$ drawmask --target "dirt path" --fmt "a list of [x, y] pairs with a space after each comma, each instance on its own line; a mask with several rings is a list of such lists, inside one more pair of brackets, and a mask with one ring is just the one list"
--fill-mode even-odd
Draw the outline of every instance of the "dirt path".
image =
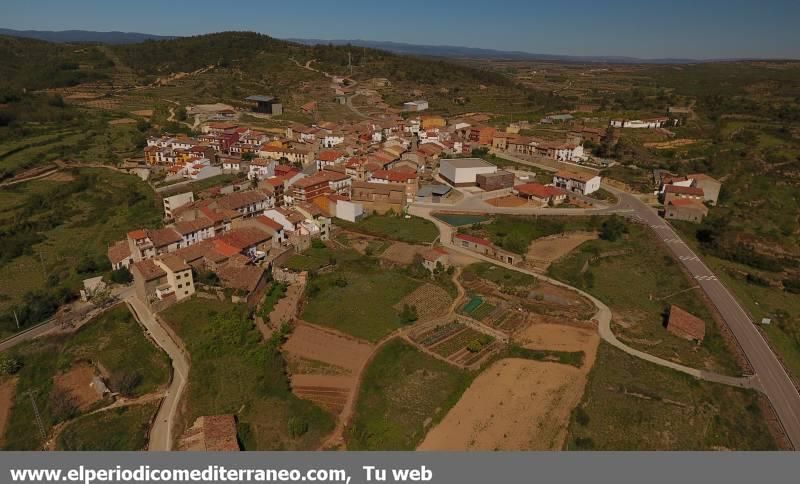
[[409, 213], [429, 220], [436, 225], [440, 233], [439, 239], [441, 243], [451, 250], [464, 253], [469, 253], [472, 257], [486, 261], [505, 268], [527, 274], [557, 286], [571, 290], [591, 301], [597, 310], [593, 317], [593, 321], [597, 322], [599, 335], [603, 340], [634, 357], [687, 374], [699, 379], [744, 388], [762, 389], [758, 380], [755, 376], [743, 377], [736, 377], [714, 373], [689, 367], [672, 362], [635, 349], [618, 340], [611, 330], [612, 313], [609, 307], [593, 296], [585, 292], [539, 273], [501, 262], [456, 246], [451, 241], [451, 236], [454, 229], [445, 223], [431, 215], [432, 208], [419, 205], [415, 205], [410, 208]]

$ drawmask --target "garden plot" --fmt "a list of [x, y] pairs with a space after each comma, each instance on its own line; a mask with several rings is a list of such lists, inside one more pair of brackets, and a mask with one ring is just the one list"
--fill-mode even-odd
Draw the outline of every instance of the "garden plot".
[[421, 286], [405, 297], [399, 303], [394, 306], [396, 310], [401, 311], [406, 304], [415, 307], [417, 311], [418, 319], [423, 321], [446, 314], [453, 300], [445, 289], [434, 284], [426, 283]]
[[341, 411], [355, 386], [357, 377], [372, 351], [372, 345], [349, 338], [306, 324], [298, 324], [282, 349], [286, 357], [291, 374], [292, 391], [299, 397], [310, 400], [337, 415]]
[[571, 412], [582, 397], [588, 374], [594, 361], [599, 338], [592, 329], [551, 325], [536, 325], [523, 331], [521, 342], [526, 348], [571, 351], [583, 351], [585, 355], [584, 364], [579, 368], [565, 364], [517, 359], [504, 359], [495, 363], [477, 378], [441, 422], [430, 431], [418, 449], [423, 450], [555, 450], [563, 448]]
[[454, 322], [439, 324], [420, 331], [411, 336], [411, 340], [429, 351], [446, 359], [457, 366], [466, 367], [477, 364], [489, 356], [501, 347], [493, 337], [471, 328], [460, 322]]

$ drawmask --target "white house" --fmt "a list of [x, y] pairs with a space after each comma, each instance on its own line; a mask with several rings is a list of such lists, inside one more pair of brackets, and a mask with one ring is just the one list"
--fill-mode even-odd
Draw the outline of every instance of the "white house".
[[331, 148], [338, 145], [343, 143], [345, 139], [344, 134], [335, 132], [327, 134], [323, 137], [322, 142], [322, 146], [326, 148]]
[[423, 111], [428, 109], [429, 105], [428, 101], [424, 100], [415, 100], [413, 101], [405, 102], [403, 106], [404, 111]]
[[269, 159], [257, 158], [258, 159], [251, 160], [247, 177], [251, 180], [255, 179], [260, 180], [264, 180], [273, 177], [275, 174], [275, 166], [277, 165], [277, 161], [273, 159]]
[[660, 128], [666, 126], [669, 121], [669, 117], [658, 117], [656, 118], [646, 119], [642, 120], [612, 119], [609, 124], [611, 127], [620, 128], [626, 128], [651, 129]]
[[553, 178], [553, 185], [568, 191], [588, 195], [600, 189], [601, 179], [600, 175], [595, 175], [566, 171], [562, 170], [557, 172]]
[[169, 219], [173, 217], [172, 210], [179, 207], [195, 201], [193, 192], [192, 191], [174, 195], [163, 199], [163, 205], [165, 217]]
[[335, 215], [337, 218], [351, 222], [356, 222], [364, 216], [363, 206], [361, 203], [344, 200], [336, 200], [335, 203], [336, 204]]

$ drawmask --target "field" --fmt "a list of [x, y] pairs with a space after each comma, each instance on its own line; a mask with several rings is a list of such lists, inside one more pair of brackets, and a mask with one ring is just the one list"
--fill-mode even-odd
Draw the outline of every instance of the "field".
[[426, 249], [425, 247], [412, 245], [402, 242], [395, 242], [381, 252], [380, 257], [382, 260], [393, 263], [403, 265], [409, 265], [413, 263], [415, 259], [415, 257]]
[[[247, 315], [245, 306], [215, 300], [193, 298], [169, 308], [162, 315], [183, 341], [190, 355], [192, 364], [187, 389], [181, 405], [180, 425], [175, 434], [180, 434], [200, 415], [235, 414], [239, 420], [238, 436], [245, 450], [314, 449], [333, 426], [332, 416], [312, 403], [301, 399], [292, 394], [285, 368], [285, 361], [278, 348], [280, 340], [276, 332], [275, 338], [265, 343]], [[288, 428], [290, 420], [306, 430], [299, 433]]]
[[427, 220], [417, 217], [406, 218], [402, 216], [373, 214], [355, 223], [344, 222], [337, 220], [337, 224], [348, 230], [413, 244], [423, 244], [433, 242], [438, 235], [438, 231], [433, 223]]
[[120, 305], [104, 313], [82, 327], [75, 334], [42, 338], [19, 345], [6, 354], [16, 358], [24, 364], [17, 376], [18, 382], [14, 405], [6, 432], [5, 449], [30, 450], [40, 448], [42, 444], [40, 435], [36, 429], [32, 405], [27, 392], [32, 392], [47, 431], [57, 424], [79, 415], [84, 410], [95, 409], [100, 402], [80, 408], [81, 401], [56, 384], [58, 377], [77, 367], [82, 368], [90, 361], [96, 372], [103, 375], [111, 389], [134, 397], [154, 392], [167, 383], [169, 375], [169, 359], [144, 336], [144, 331], [129, 313], [126, 306]]
[[472, 380], [472, 375], [422, 353], [402, 340], [394, 339], [386, 344], [374, 358], [365, 372], [352, 424], [346, 433], [347, 449], [352, 450], [413, 450], [423, 438], [428, 427], [440, 419], [457, 400]]
[[583, 243], [587, 241], [596, 239], [597, 235], [593, 233], [572, 232], [553, 236], [532, 241], [528, 248], [525, 260], [524, 265], [533, 270], [545, 272], [550, 265], [555, 261], [568, 254]]
[[305, 320], [317, 324], [330, 327], [350, 335], [370, 341], [377, 341], [403, 325], [399, 312], [394, 309], [395, 305], [422, 284], [396, 271], [382, 269], [375, 259], [362, 258], [354, 260], [337, 262], [335, 270], [318, 275], [309, 281], [306, 292], [308, 300], [301, 317]]
[[68, 451], [138, 451], [146, 449], [149, 425], [156, 412], [157, 404], [151, 403], [116, 408], [81, 417], [69, 423], [60, 433], [57, 440], [57, 450]]
[[293, 392], [300, 397], [311, 401], [335, 414], [340, 413], [354, 388], [357, 376], [372, 351], [372, 346], [362, 342], [358, 342], [306, 324], [298, 324], [282, 348], [283, 353], [289, 366]]
[[577, 352], [584, 354], [583, 363], [576, 366], [551, 362], [516, 358], [507, 358], [497, 361], [478, 376], [456, 405], [439, 424], [430, 431], [418, 450], [558, 450], [563, 446], [571, 411], [581, 399], [588, 374], [593, 364], [599, 339], [593, 329], [559, 325], [532, 325], [517, 337], [525, 349], [534, 350]]
[[462, 228], [465, 232], [489, 238], [497, 246], [512, 252], [520, 254], [525, 254], [533, 241], [540, 238], [573, 231], [591, 231], [599, 227], [605, 218], [597, 216], [587, 217], [520, 216], [498, 215], [489, 222], [476, 227]]
[[[677, 264], [646, 228], [628, 224], [629, 235], [615, 242], [597, 240], [584, 243], [580, 248], [550, 267], [549, 275], [586, 291], [608, 304], [613, 313], [615, 334], [623, 341], [646, 352], [668, 359], [679, 361], [688, 366], [733, 374], [741, 372], [732, 354], [729, 350], [699, 292], [687, 279]], [[666, 332], [662, 325], [663, 310], [671, 304], [675, 304], [704, 320], [706, 324], [706, 335], [702, 344], [698, 346]]]
[[775, 450], [775, 444], [766, 425], [755, 392], [700, 381], [688, 376], [637, 359], [601, 342], [595, 367], [590, 374], [583, 400], [572, 416], [566, 448], [582, 450]]
[[74, 180], [66, 182], [39, 180], [0, 189], [0, 312], [0, 334], [7, 334], [15, 330], [14, 308], [23, 327], [50, 317], [59, 304], [76, 297], [82, 279], [108, 272], [110, 268], [106, 253], [109, 244], [134, 228], [158, 226], [162, 214], [152, 191], [137, 177], [102, 169], [81, 169]]
[[419, 320], [423, 321], [446, 314], [452, 302], [452, 299], [446, 290], [440, 286], [429, 283], [425, 283], [410, 293], [397, 304], [395, 306], [396, 310], [401, 311], [406, 304], [416, 308]]

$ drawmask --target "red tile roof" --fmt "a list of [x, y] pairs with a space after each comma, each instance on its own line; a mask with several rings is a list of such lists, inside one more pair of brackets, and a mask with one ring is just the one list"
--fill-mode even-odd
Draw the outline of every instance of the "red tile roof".
[[130, 250], [128, 244], [126, 240], [122, 240], [117, 242], [113, 245], [109, 247], [108, 252], [108, 257], [110, 261], [114, 264], [118, 263], [127, 258], [131, 256]]
[[344, 156], [345, 155], [337, 150], [325, 150], [320, 152], [317, 158], [322, 161], [334, 161]]
[[702, 197], [704, 194], [703, 188], [693, 187], [686, 187], [675, 185], [668, 185], [664, 187], [665, 193], [670, 193], [687, 195], [698, 196]]
[[667, 330], [675, 334], [684, 338], [702, 341], [705, 334], [705, 322], [701, 319], [689, 313], [676, 305], [671, 305], [667, 325]]
[[490, 247], [492, 245], [489, 240], [474, 236], [467, 234], [459, 234], [461, 233], [455, 235], [456, 238], [481, 245], [488, 246]]
[[448, 256], [448, 252], [444, 250], [444, 249], [440, 247], [436, 247], [423, 253], [422, 256], [427, 261], [433, 262], [437, 261], [441, 257]]
[[255, 220], [264, 225], [273, 229], [277, 231], [281, 231], [283, 229], [283, 225], [268, 217], [264, 215], [262, 215], [255, 218]]
[[565, 191], [556, 187], [541, 184], [533, 182], [533, 183], [522, 184], [514, 187], [519, 193], [527, 196], [531, 196], [542, 199], [548, 198], [565, 194]]
[[585, 183], [593, 178], [598, 175], [593, 175], [582, 173], [572, 172], [564, 170], [561, 170], [556, 173], [557, 178], [558, 177], [573, 180], [579, 181]]
[[401, 183], [405, 183], [409, 181], [417, 178], [416, 173], [410, 172], [403, 170], [392, 170], [377, 170], [372, 173], [371, 177], [377, 179], [386, 180], [390, 182]]
[[128, 231], [127, 237], [133, 240], [138, 240], [143, 239], [147, 237], [147, 234], [145, 230], [141, 229], [139, 229], [129, 232]]

